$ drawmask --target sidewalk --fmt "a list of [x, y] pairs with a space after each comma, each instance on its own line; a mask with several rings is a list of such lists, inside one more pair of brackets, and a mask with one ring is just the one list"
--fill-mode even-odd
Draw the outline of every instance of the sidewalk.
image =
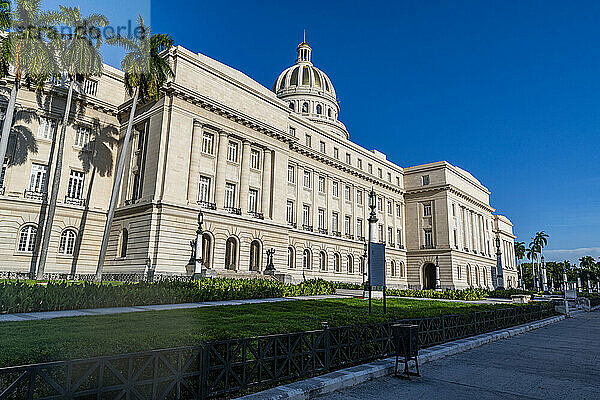
[[303, 296], [279, 298], [252, 299], [236, 300], [216, 301], [193, 303], [167, 304], [123, 307], [99, 308], [40, 312], [24, 313], [0, 314], [0, 323], [5, 322], [43, 320], [64, 317], [89, 316], [149, 311], [157, 311], [222, 306], [233, 306], [246, 304], [267, 303], [289, 301], [316, 300], [340, 298], [344, 298], [346, 296], [332, 295], [317, 295], [313, 296]]

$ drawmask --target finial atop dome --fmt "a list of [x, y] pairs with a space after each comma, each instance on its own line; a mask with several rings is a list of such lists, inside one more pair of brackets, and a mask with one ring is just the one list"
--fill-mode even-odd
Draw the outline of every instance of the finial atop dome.
[[306, 30], [304, 29], [303, 35], [303, 39], [302, 43], [299, 44], [297, 49], [298, 55], [296, 63], [298, 64], [299, 63], [303, 62], [307, 63], [312, 64], [311, 59], [311, 54], [312, 50], [310, 46], [306, 41]]

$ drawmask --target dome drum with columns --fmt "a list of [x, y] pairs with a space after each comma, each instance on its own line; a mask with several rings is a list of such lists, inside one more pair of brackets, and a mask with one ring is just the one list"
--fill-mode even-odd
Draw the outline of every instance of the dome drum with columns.
[[288, 102], [290, 109], [295, 112], [306, 116], [314, 122], [324, 125], [332, 132], [345, 138], [349, 137], [346, 126], [337, 119], [339, 114], [339, 106], [334, 88], [328, 76], [318, 68], [313, 65], [311, 58], [312, 49], [305, 40], [297, 46], [298, 57], [295, 64], [282, 72], [274, 83], [272, 90], [279, 98]]

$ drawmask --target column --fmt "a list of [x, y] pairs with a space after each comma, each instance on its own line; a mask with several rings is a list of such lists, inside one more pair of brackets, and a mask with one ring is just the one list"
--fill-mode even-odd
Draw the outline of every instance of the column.
[[302, 229], [303, 221], [303, 212], [302, 205], [303, 207], [302, 194], [303, 181], [304, 177], [303, 175], [305, 170], [299, 165], [297, 165], [296, 170], [297, 174], [296, 185], [296, 221], [298, 229]]
[[225, 184], [227, 161], [227, 155], [228, 137], [227, 133], [221, 131], [218, 135], [218, 149], [216, 170], [215, 183], [215, 204], [218, 209], [223, 209], [224, 205]]
[[358, 240], [358, 233], [356, 230], [356, 226], [358, 218], [359, 218], [357, 210], [357, 195], [358, 187], [352, 183], [351, 187], [351, 191], [352, 211], [352, 217], [351, 226], [350, 228], [355, 240]]
[[243, 140], [242, 145], [241, 173], [240, 174], [239, 207], [243, 213], [247, 213], [248, 211], [249, 186], [250, 154], [251, 151], [250, 146], [250, 142], [247, 140]]
[[317, 172], [313, 171], [311, 176], [312, 182], [311, 181], [312, 199], [312, 219], [311, 223], [313, 227], [314, 231], [318, 232], [318, 227], [319, 229], [318, 222], [318, 196], [317, 196], [319, 176]]
[[262, 197], [261, 202], [262, 210], [265, 219], [272, 219], [271, 210], [271, 191], [272, 169], [272, 153], [270, 149], [265, 149], [264, 154], [263, 174], [262, 187]]

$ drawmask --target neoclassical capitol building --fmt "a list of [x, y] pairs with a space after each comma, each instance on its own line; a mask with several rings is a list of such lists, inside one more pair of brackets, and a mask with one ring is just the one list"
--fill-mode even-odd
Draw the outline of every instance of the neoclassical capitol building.
[[[190, 240], [195, 239], [198, 211], [204, 212], [202, 261], [208, 275], [248, 277], [264, 274], [268, 249], [274, 249], [275, 276], [290, 282], [314, 278], [350, 282], [363, 282], [365, 239], [368, 235], [368, 195], [372, 188], [376, 192], [377, 238], [385, 247], [387, 283], [392, 287], [433, 288], [438, 264], [442, 288], [493, 287], [496, 281], [496, 238], [500, 239], [505, 286], [516, 286], [517, 278], [511, 222], [489, 205], [490, 191], [468, 172], [445, 161], [404, 168], [388, 161], [384, 152], [366, 149], [351, 141], [347, 127], [339, 120], [340, 108], [332, 80], [312, 63], [312, 48], [305, 41], [298, 45], [296, 63], [283, 71], [269, 90], [241, 72], [208, 57], [176, 46], [166, 54], [176, 75], [165, 86], [162, 98], [138, 106], [117, 209], [112, 227], [104, 274], [112, 276], [137, 275], [192, 275]], [[105, 65], [104, 75], [81, 82], [74, 97], [77, 107], [68, 126], [58, 203], [45, 272], [52, 276], [86, 277], [95, 272], [119, 149], [132, 102], [122, 87], [123, 72]], [[24, 275], [35, 271], [56, 150], [54, 145], [65, 104], [65, 86], [56, 81], [40, 96], [23, 86], [19, 92], [15, 125], [0, 179], [0, 272]], [[6, 107], [10, 78], [0, 86], [2, 107]]]

